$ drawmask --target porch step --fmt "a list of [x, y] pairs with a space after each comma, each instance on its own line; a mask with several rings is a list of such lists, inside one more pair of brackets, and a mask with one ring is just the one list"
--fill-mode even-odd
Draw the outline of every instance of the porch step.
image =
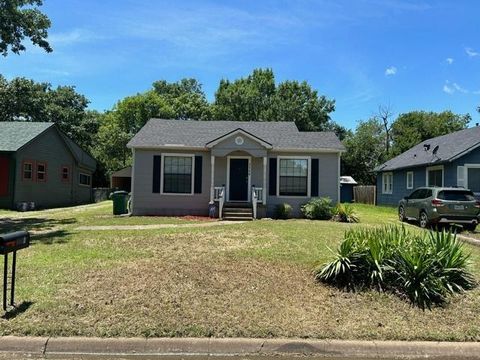
[[253, 210], [251, 209], [253, 208], [236, 208], [224, 207], [224, 213], [229, 212], [236, 213], [247, 214], [251, 214]]
[[225, 216], [224, 215], [223, 220], [228, 221], [252, 221], [253, 219], [253, 217], [241, 217], [229, 216]]
[[225, 202], [224, 204], [224, 208], [236, 208], [234, 209], [242, 208], [246, 208], [251, 209], [252, 207], [252, 203], [246, 202]]
[[223, 219], [226, 220], [235, 220], [244, 221], [253, 220], [253, 209], [250, 207], [224, 207], [223, 212]]

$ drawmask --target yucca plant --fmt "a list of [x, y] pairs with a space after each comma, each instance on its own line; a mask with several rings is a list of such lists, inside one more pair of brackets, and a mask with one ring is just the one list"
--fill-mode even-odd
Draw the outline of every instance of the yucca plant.
[[350, 223], [358, 223], [359, 219], [354, 209], [351, 205], [338, 203], [335, 207], [333, 211], [334, 216], [333, 217], [334, 221]]
[[452, 294], [461, 292], [474, 288], [476, 284], [474, 277], [468, 270], [470, 253], [465, 253], [464, 244], [457, 240], [456, 234], [449, 232], [431, 232], [429, 238], [439, 270], [439, 276], [442, 280], [446, 291]]
[[361, 278], [358, 274], [362, 271], [359, 265], [360, 260], [364, 255], [362, 249], [358, 247], [358, 245], [353, 237], [348, 237], [340, 244], [334, 259], [330, 262], [317, 269], [315, 272], [315, 279], [319, 281], [325, 282], [347, 290], [353, 290], [360, 285]]
[[448, 296], [474, 288], [476, 284], [474, 277], [468, 270], [469, 262], [469, 254], [465, 253], [463, 245], [456, 239], [456, 235], [449, 232], [432, 232], [425, 236], [420, 237], [408, 247], [400, 248], [398, 253], [393, 259], [393, 265], [397, 277], [398, 285], [397, 290], [409, 298], [412, 304], [419, 306], [423, 309], [430, 308], [434, 305], [442, 305], [448, 300]]
[[430, 308], [433, 303], [439, 304], [445, 302], [446, 298], [443, 290], [442, 281], [437, 276], [437, 268], [434, 259], [425, 253], [412, 251], [408, 249], [401, 249], [393, 261], [393, 266], [397, 275], [397, 287], [400, 293], [408, 297], [411, 303], [418, 306], [423, 309]]
[[351, 290], [361, 289], [365, 287], [372, 288], [382, 291], [390, 291], [409, 299], [411, 303], [424, 309], [443, 304], [448, 300], [448, 296], [474, 288], [476, 284], [474, 277], [468, 270], [470, 254], [466, 254], [463, 244], [458, 241], [455, 234], [444, 232], [416, 233], [408, 231], [404, 226], [386, 226], [381, 228], [352, 229], [345, 233], [344, 240], [339, 246], [335, 259], [316, 271], [316, 279], [337, 286]]

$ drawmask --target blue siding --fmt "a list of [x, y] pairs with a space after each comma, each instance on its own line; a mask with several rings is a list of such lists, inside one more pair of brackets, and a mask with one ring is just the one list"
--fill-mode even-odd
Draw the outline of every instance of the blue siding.
[[[414, 190], [406, 189], [406, 173], [409, 171], [414, 171], [414, 189], [422, 186], [426, 186], [426, 166], [420, 167], [393, 171], [393, 190], [392, 194], [382, 194], [382, 172], [377, 174], [377, 203], [380, 205], [397, 205], [399, 200], [408, 195]], [[457, 186], [457, 167], [466, 164], [480, 164], [480, 148], [478, 148], [473, 151], [450, 163], [444, 163], [444, 186]]]
[[[413, 168], [409, 169], [404, 169], [392, 172], [393, 174], [393, 189], [392, 194], [382, 194], [382, 179], [383, 173], [377, 173], [377, 203], [383, 205], [397, 205], [400, 200], [404, 197], [410, 194], [416, 188], [425, 185], [425, 168]], [[413, 189], [407, 189], [406, 176], [409, 171], [414, 171], [414, 184]]]

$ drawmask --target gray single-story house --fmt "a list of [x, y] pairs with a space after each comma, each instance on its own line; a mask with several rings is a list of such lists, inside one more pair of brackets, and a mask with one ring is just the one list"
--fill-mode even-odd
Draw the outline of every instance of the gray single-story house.
[[134, 137], [127, 145], [133, 152], [132, 179], [132, 214], [137, 215], [208, 215], [209, 204], [216, 204], [217, 216], [221, 213], [227, 218], [243, 217], [245, 213], [258, 218], [272, 215], [277, 204], [288, 203], [292, 206], [295, 217], [300, 215], [300, 206], [313, 197], [329, 197], [335, 202], [339, 201], [340, 156], [345, 149], [333, 132], [300, 132], [293, 122], [250, 122], [173, 120], [151, 119]]
[[375, 169], [377, 173], [377, 204], [383, 204], [396, 205], [402, 198], [410, 194], [415, 188], [423, 186], [454, 187], [461, 187], [470, 189], [480, 197], [480, 126], [475, 127], [470, 128], [427, 140], [417, 145], [396, 157], [386, 162]]
[[14, 209], [21, 203], [33, 203], [38, 208], [56, 207], [87, 203], [92, 200], [92, 175], [96, 167], [96, 161], [63, 133], [57, 127], [54, 123], [40, 122], [0, 122], [0, 208]]

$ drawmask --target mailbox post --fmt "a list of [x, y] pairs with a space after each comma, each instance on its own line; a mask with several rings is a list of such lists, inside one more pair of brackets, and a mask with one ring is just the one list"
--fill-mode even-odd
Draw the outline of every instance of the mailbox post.
[[0, 255], [4, 255], [4, 265], [3, 288], [3, 310], [6, 311], [7, 310], [8, 282], [8, 254], [12, 252], [12, 267], [11, 276], [10, 299], [10, 305], [14, 306], [15, 277], [16, 267], [16, 252], [21, 249], [29, 247], [30, 243], [30, 236], [28, 232], [24, 231], [18, 231], [13, 233], [3, 234], [0, 235]]

